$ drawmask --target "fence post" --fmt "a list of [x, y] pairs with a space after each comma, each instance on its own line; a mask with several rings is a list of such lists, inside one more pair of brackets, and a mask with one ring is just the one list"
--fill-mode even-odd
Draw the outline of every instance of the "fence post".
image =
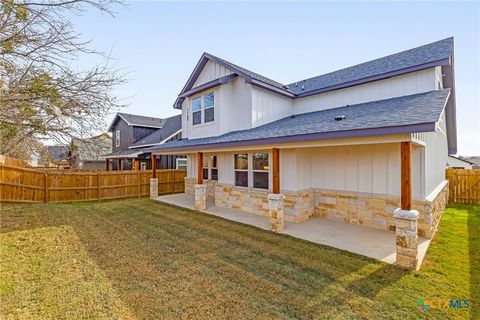
[[140, 199], [141, 195], [141, 182], [140, 171], [138, 171], [138, 159], [137, 161], [137, 176], [138, 192], [138, 196]]
[[100, 201], [100, 172], [98, 172], [97, 175], [97, 201]]
[[45, 181], [44, 186], [44, 202], [47, 203], [48, 203], [48, 184], [49, 180], [48, 177], [48, 173], [46, 172], [44, 172]]

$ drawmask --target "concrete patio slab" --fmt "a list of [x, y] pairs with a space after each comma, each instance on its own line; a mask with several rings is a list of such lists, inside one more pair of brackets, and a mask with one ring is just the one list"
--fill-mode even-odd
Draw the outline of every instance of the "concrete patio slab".
[[[313, 217], [302, 223], [285, 223], [285, 229], [283, 233], [301, 239], [324, 245], [330, 246], [366, 256], [380, 260], [390, 264], [395, 263], [396, 255], [395, 233], [390, 231], [377, 230], [359, 225], [348, 224], [323, 218], [317, 218]], [[269, 221], [268, 217], [248, 213], [237, 210], [215, 206], [213, 200], [208, 199], [206, 213], [234, 221], [254, 226], [267, 230]], [[154, 199], [154, 200], [194, 210], [194, 196], [182, 193], [180, 194], [164, 195]], [[420, 267], [431, 240], [425, 238], [419, 238], [419, 260], [418, 267]]]

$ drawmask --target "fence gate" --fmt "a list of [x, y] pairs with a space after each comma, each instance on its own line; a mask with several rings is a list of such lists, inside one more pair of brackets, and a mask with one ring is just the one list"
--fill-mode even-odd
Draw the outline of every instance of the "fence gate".
[[468, 204], [480, 204], [480, 169], [446, 169], [446, 176], [449, 181], [449, 201], [454, 202]]

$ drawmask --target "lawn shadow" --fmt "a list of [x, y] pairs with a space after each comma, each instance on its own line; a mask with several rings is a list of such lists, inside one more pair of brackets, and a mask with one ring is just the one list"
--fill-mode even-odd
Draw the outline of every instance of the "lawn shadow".
[[468, 210], [468, 233], [469, 251], [470, 273], [470, 291], [472, 296], [470, 297], [471, 301], [471, 309], [472, 319], [480, 319], [480, 206], [474, 206], [472, 205], [468, 207], [473, 209]]
[[350, 282], [345, 289], [348, 292], [353, 292], [358, 295], [362, 296], [368, 299], [374, 299], [379, 292], [383, 289], [390, 286], [398, 281], [410, 272], [393, 265], [386, 264], [381, 267], [370, 273], [366, 276], [354, 281]]
[[[384, 288], [392, 285], [406, 274], [403, 270], [360, 255], [294, 238], [287, 235], [276, 234], [247, 225], [186, 209], [160, 205], [138, 200], [130, 200], [90, 205], [47, 205], [22, 207], [27, 212], [21, 213], [22, 206], [6, 212], [2, 232], [12, 229], [29, 229], [45, 226], [68, 225], [72, 227], [92, 261], [103, 273], [127, 308], [140, 317], [147, 317], [169, 309], [165, 317], [183, 316], [192, 318], [197, 313], [217, 315], [232, 315], [245, 313], [246, 318], [254, 318], [266, 314], [292, 318], [305, 317], [320, 310], [327, 311], [331, 301], [347, 302], [355, 296], [373, 299]], [[306, 297], [315, 297], [319, 292], [319, 288], [331, 288], [327, 291], [321, 289], [328, 297], [317, 297], [324, 302], [315, 309], [304, 305]], [[342, 279], [350, 279], [354, 279], [337, 286]]]

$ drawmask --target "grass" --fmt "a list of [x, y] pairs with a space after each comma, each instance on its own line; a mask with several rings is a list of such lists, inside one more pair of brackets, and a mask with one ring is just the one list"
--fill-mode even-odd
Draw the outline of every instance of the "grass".
[[[417, 272], [410, 272], [362, 256], [273, 233], [192, 211], [151, 202], [148, 198], [94, 203], [30, 205], [3, 205], [1, 213], [0, 254], [0, 318], [25, 319], [31, 318], [72, 319], [88, 318], [103, 319], [121, 318], [150, 319], [207, 319], [297, 318], [306, 319], [479, 319], [480, 247], [480, 206], [458, 206], [448, 208], [441, 222], [441, 227], [430, 248], [422, 269]], [[432, 308], [426, 311], [418, 310], [417, 303], [419, 298], [439, 303], [453, 298], [469, 299], [470, 309]]]

